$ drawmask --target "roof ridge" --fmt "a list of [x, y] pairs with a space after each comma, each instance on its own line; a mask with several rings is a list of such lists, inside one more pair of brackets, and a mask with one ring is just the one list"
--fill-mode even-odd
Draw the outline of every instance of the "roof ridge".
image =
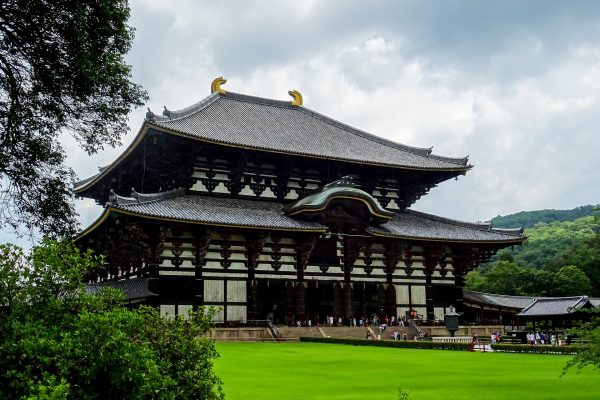
[[162, 116], [154, 114], [148, 107], [148, 112], [146, 115], [146, 120], [152, 122], [167, 122], [184, 118], [189, 116], [205, 108], [209, 105], [213, 103], [221, 96], [218, 92], [214, 92], [209, 95], [196, 103], [182, 109], [176, 110], [169, 110], [165, 105], [164, 108], [163, 115]]

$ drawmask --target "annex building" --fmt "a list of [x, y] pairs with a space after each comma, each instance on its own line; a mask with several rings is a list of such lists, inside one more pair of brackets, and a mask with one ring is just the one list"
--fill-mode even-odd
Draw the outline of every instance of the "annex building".
[[273, 100], [224, 91], [222, 77], [213, 81], [210, 96], [179, 112], [165, 109], [161, 116], [149, 111], [133, 143], [111, 164], [101, 168], [98, 174], [78, 183], [74, 189], [77, 196], [91, 198], [105, 207], [101, 216], [78, 236], [78, 244], [106, 255], [107, 264], [88, 277], [91, 284], [125, 287], [137, 297], [132, 301], [156, 304], [164, 314], [184, 315], [193, 307], [208, 305], [221, 307], [217, 320], [240, 321], [271, 318], [277, 323], [324, 319], [326, 315], [346, 318], [376, 315], [403, 316], [411, 309], [428, 322], [442, 318], [450, 304], [462, 313], [464, 275], [503, 247], [523, 243], [523, 230], [496, 229], [489, 224], [463, 222], [410, 210], [411, 205], [439, 183], [465, 174], [471, 167], [467, 159], [434, 155], [431, 148], [408, 147], [370, 134], [306, 108], [298, 91], [289, 91], [293, 101]]

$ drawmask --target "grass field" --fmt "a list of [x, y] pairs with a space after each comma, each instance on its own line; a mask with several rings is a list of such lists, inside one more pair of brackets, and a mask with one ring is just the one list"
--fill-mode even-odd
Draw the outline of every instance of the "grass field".
[[516, 354], [382, 348], [314, 343], [218, 343], [217, 348], [221, 355], [215, 364], [216, 373], [224, 380], [224, 391], [228, 400], [281, 399], [288, 400], [323, 399], [398, 400], [398, 388], [410, 391], [410, 400], [439, 399], [490, 399], [499, 400], [552, 399], [563, 400], [586, 399], [600, 399], [600, 375], [596, 370], [587, 369], [578, 374], [573, 370], [560, 378], [561, 371], [569, 356]]

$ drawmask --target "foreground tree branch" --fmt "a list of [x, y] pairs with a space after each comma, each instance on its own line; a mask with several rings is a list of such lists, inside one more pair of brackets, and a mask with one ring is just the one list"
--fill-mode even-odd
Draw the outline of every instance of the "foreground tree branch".
[[60, 133], [66, 131], [73, 135], [84, 150], [91, 154], [106, 146], [120, 145], [122, 136], [128, 131], [127, 116], [132, 109], [143, 104], [148, 97], [143, 89], [131, 81], [131, 67], [125, 63], [124, 56], [130, 49], [133, 38], [133, 29], [127, 25], [130, 12], [128, 2], [121, 0], [75, 1], [61, 0], [5, 0], [0, 3], [0, 194], [0, 228], [9, 225], [16, 229], [38, 229], [44, 234], [52, 236], [64, 236], [72, 234], [76, 228], [76, 220], [70, 192], [74, 179], [74, 173], [64, 165], [65, 153], [58, 140]]

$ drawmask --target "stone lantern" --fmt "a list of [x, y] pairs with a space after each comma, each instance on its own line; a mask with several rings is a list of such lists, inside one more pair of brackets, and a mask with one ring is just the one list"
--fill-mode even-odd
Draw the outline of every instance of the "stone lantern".
[[444, 318], [446, 329], [450, 332], [450, 336], [454, 338], [455, 331], [458, 330], [459, 326], [459, 315], [460, 314], [456, 313], [454, 306], [450, 306], [450, 310], [449, 312], [445, 314]]

